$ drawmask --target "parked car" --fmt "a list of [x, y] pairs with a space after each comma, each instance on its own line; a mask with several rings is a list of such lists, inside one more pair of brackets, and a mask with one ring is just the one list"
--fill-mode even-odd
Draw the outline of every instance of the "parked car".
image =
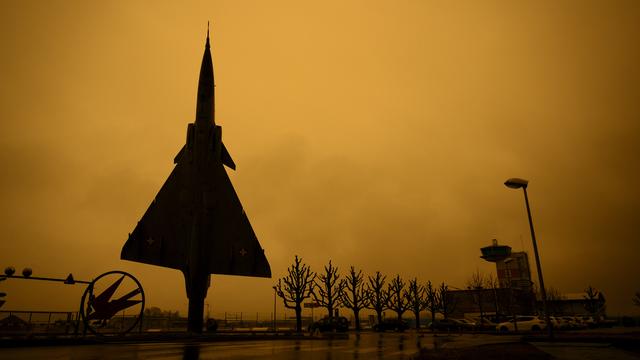
[[[541, 318], [537, 316], [516, 316], [517, 323], [517, 327], [519, 331], [540, 331], [546, 329], [546, 325], [545, 321]], [[496, 330], [500, 332], [510, 332], [515, 330], [514, 320], [510, 319], [509, 321], [500, 323], [496, 325]]]
[[205, 325], [207, 331], [210, 332], [216, 332], [218, 328], [218, 321], [214, 319], [210, 318], [206, 320]]
[[479, 318], [473, 318], [476, 324], [475, 329], [478, 330], [487, 331], [485, 330], [495, 331], [497, 323], [493, 322], [489, 319], [485, 317], [481, 319]]
[[319, 331], [322, 332], [344, 332], [348, 331], [349, 324], [349, 320], [346, 318], [341, 316], [337, 317], [329, 317], [327, 316], [309, 325], [308, 329], [310, 333], [311, 332]]
[[581, 324], [577, 321], [575, 317], [569, 316], [563, 316], [558, 319], [561, 321], [560, 326], [561, 329], [578, 329], [586, 327]]
[[451, 319], [451, 320], [459, 322], [463, 331], [469, 331], [476, 330], [476, 325], [478, 324], [474, 321], [467, 319]]
[[456, 319], [438, 319], [428, 325], [431, 330], [448, 331], [460, 331], [466, 329], [471, 329], [468, 324]]
[[580, 322], [586, 326], [590, 328], [592, 328], [596, 326], [596, 323], [592, 316], [583, 316], [581, 317], [579, 317]]
[[409, 328], [407, 321], [401, 320], [395, 318], [388, 318], [390, 319], [385, 319], [380, 323], [375, 324], [373, 327], [374, 331], [388, 331], [386, 330], [403, 331]]
[[455, 319], [459, 321], [464, 325], [463, 329], [466, 330], [476, 330], [478, 323], [474, 321], [469, 319], [464, 318], [462, 319]]
[[[506, 322], [505, 316], [501, 316], [494, 314], [484, 314], [483, 319], [487, 320], [495, 324], [496, 324], [503, 321], [498, 321], [504, 318]], [[480, 316], [473, 316], [475, 317], [473, 318], [478, 319], [479, 322]]]
[[588, 327], [588, 325], [581, 320], [583, 319], [579, 316], [574, 316], [572, 317], [573, 321], [574, 325], [575, 325], [576, 329], [583, 329]]

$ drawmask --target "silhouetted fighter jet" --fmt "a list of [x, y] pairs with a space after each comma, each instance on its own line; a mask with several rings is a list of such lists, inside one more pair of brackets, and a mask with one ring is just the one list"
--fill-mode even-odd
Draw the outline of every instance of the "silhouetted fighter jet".
[[213, 67], [210, 50], [209, 30], [200, 71], [195, 122], [188, 124], [186, 142], [173, 161], [176, 165], [154, 200], [123, 246], [121, 254], [122, 259], [177, 269], [183, 271], [189, 301], [188, 330], [192, 332], [202, 332], [204, 300], [210, 283], [210, 274], [219, 274], [264, 277], [271, 277], [270, 266], [225, 170], [223, 164], [235, 170], [235, 164], [221, 140], [222, 134], [221, 127], [215, 124], [214, 84]]

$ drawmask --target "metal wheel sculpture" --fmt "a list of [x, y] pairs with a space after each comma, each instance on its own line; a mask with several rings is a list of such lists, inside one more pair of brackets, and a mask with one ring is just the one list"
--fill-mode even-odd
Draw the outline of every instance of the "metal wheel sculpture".
[[144, 310], [145, 298], [143, 289], [139, 281], [131, 274], [121, 271], [109, 271], [99, 276], [92, 281], [82, 295], [80, 309], [80, 314], [85, 328], [97, 335], [121, 335], [129, 332], [141, 323]]

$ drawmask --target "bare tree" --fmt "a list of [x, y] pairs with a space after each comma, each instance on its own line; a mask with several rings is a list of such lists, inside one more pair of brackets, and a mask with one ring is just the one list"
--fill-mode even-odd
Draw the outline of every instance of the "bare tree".
[[500, 323], [500, 315], [502, 311], [501, 307], [499, 294], [500, 290], [500, 282], [493, 274], [489, 274], [489, 275], [485, 277], [485, 284], [488, 289], [491, 289], [493, 304], [496, 317], [495, 323]]
[[[3, 304], [4, 304], [6, 300], [4, 299], [7, 294], [4, 292], [0, 292], [0, 308], [1, 308]], [[0, 282], [6, 280], [6, 277], [4, 276], [0, 276]], [[6, 269], [5, 272], [7, 271]], [[8, 267], [7, 269], [9, 269]]]
[[483, 308], [484, 302], [484, 294], [485, 276], [477, 270], [472, 275], [472, 277], [468, 280], [467, 285], [467, 289], [472, 290], [472, 295], [474, 302], [478, 305], [480, 313], [480, 323], [483, 324], [484, 322], [484, 312]]
[[601, 316], [604, 312], [605, 308], [605, 300], [603, 294], [596, 289], [590, 285], [585, 289], [585, 293], [584, 297], [586, 301], [584, 306], [587, 311], [593, 316], [595, 321], [600, 321]]
[[352, 310], [354, 314], [356, 331], [360, 331], [360, 325], [359, 312], [368, 305], [368, 298], [364, 284], [363, 274], [361, 269], [356, 273], [355, 268], [351, 266], [349, 274], [342, 281], [342, 290], [341, 302], [343, 306]]
[[416, 330], [419, 330], [420, 326], [420, 312], [426, 309], [425, 296], [425, 288], [421, 285], [418, 284], [417, 278], [410, 281], [408, 288], [404, 293], [405, 298], [407, 303], [407, 307], [413, 312], [415, 318], [416, 324]]
[[408, 304], [403, 292], [404, 292], [405, 284], [398, 274], [388, 285], [387, 290], [387, 305], [389, 309], [397, 313], [397, 319], [401, 321], [403, 313], [408, 310]]
[[387, 295], [385, 291], [385, 287], [386, 275], [383, 275], [377, 270], [374, 277], [368, 276], [367, 293], [367, 308], [371, 309], [375, 311], [377, 315], [377, 321], [379, 325], [382, 321], [382, 314], [385, 309], [387, 309]]
[[338, 268], [332, 265], [330, 260], [328, 266], [324, 266], [324, 272], [316, 277], [315, 284], [315, 288], [312, 293], [315, 300], [319, 305], [327, 309], [329, 318], [334, 316], [333, 311], [338, 307], [343, 285], [339, 280]]
[[635, 306], [640, 306], [640, 292], [636, 292], [632, 300]]
[[506, 309], [506, 313], [511, 316], [512, 321], [514, 325], [514, 330], [517, 334], [518, 330], [518, 326], [516, 312], [514, 308], [515, 302], [514, 294], [512, 285], [511, 281], [504, 281], [501, 287], [502, 291], [501, 292], [502, 296], [500, 298], [501, 308]]
[[296, 329], [298, 333], [302, 332], [302, 304], [304, 300], [310, 297], [313, 291], [313, 283], [315, 276], [308, 265], [302, 263], [302, 259], [296, 255], [294, 262], [287, 270], [288, 274], [286, 277], [279, 279], [276, 288], [277, 295], [283, 299], [285, 308], [295, 309], [296, 319]]
[[446, 320], [450, 314], [455, 311], [456, 303], [456, 299], [450, 294], [448, 286], [443, 281], [438, 289], [438, 299], [440, 306], [440, 310]]
[[431, 313], [431, 323], [435, 322], [435, 316], [441, 307], [437, 288], [434, 288], [432, 282], [428, 281], [425, 287], [425, 309]]
[[557, 288], [551, 287], [547, 287], [545, 293], [546, 293], [548, 310], [550, 313], [550, 315], [555, 315], [559, 316], [564, 314], [564, 310], [562, 305], [562, 301], [563, 297], [561, 293]]

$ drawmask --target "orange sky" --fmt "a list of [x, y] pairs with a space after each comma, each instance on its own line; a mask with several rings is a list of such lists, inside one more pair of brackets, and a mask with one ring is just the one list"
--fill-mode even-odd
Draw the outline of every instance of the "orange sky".
[[[479, 258], [479, 249], [496, 238], [518, 250], [532, 251], [522, 194], [503, 187], [504, 179], [516, 176], [531, 180], [529, 191], [546, 283], [570, 294], [592, 285], [604, 291], [610, 315], [640, 312], [631, 302], [632, 293], [640, 290], [640, 242], [638, 237], [640, 125], [640, 4], [636, 1], [321, 1], [213, 1], [191, 2], [121, 1], [3, 1], [0, 15], [0, 164], [0, 266], [33, 267], [35, 275], [89, 279], [107, 270], [120, 269], [134, 273], [145, 286], [148, 304], [187, 312], [184, 280], [178, 271], [118, 260], [122, 245], [170, 172], [175, 155], [185, 141], [186, 125], [194, 120], [197, 83], [207, 20], [212, 20], [212, 48], [216, 82], [216, 122], [223, 126], [224, 141], [239, 168], [230, 176], [270, 262], [274, 280], [215, 276], [207, 300], [215, 311], [269, 312], [272, 308], [273, 285], [298, 253], [317, 271], [330, 259], [345, 272], [352, 264], [370, 274], [377, 271], [462, 286], [476, 269], [489, 273], [495, 268]], [[5, 280], [0, 287], [9, 294], [4, 309], [76, 310], [80, 288]]]

